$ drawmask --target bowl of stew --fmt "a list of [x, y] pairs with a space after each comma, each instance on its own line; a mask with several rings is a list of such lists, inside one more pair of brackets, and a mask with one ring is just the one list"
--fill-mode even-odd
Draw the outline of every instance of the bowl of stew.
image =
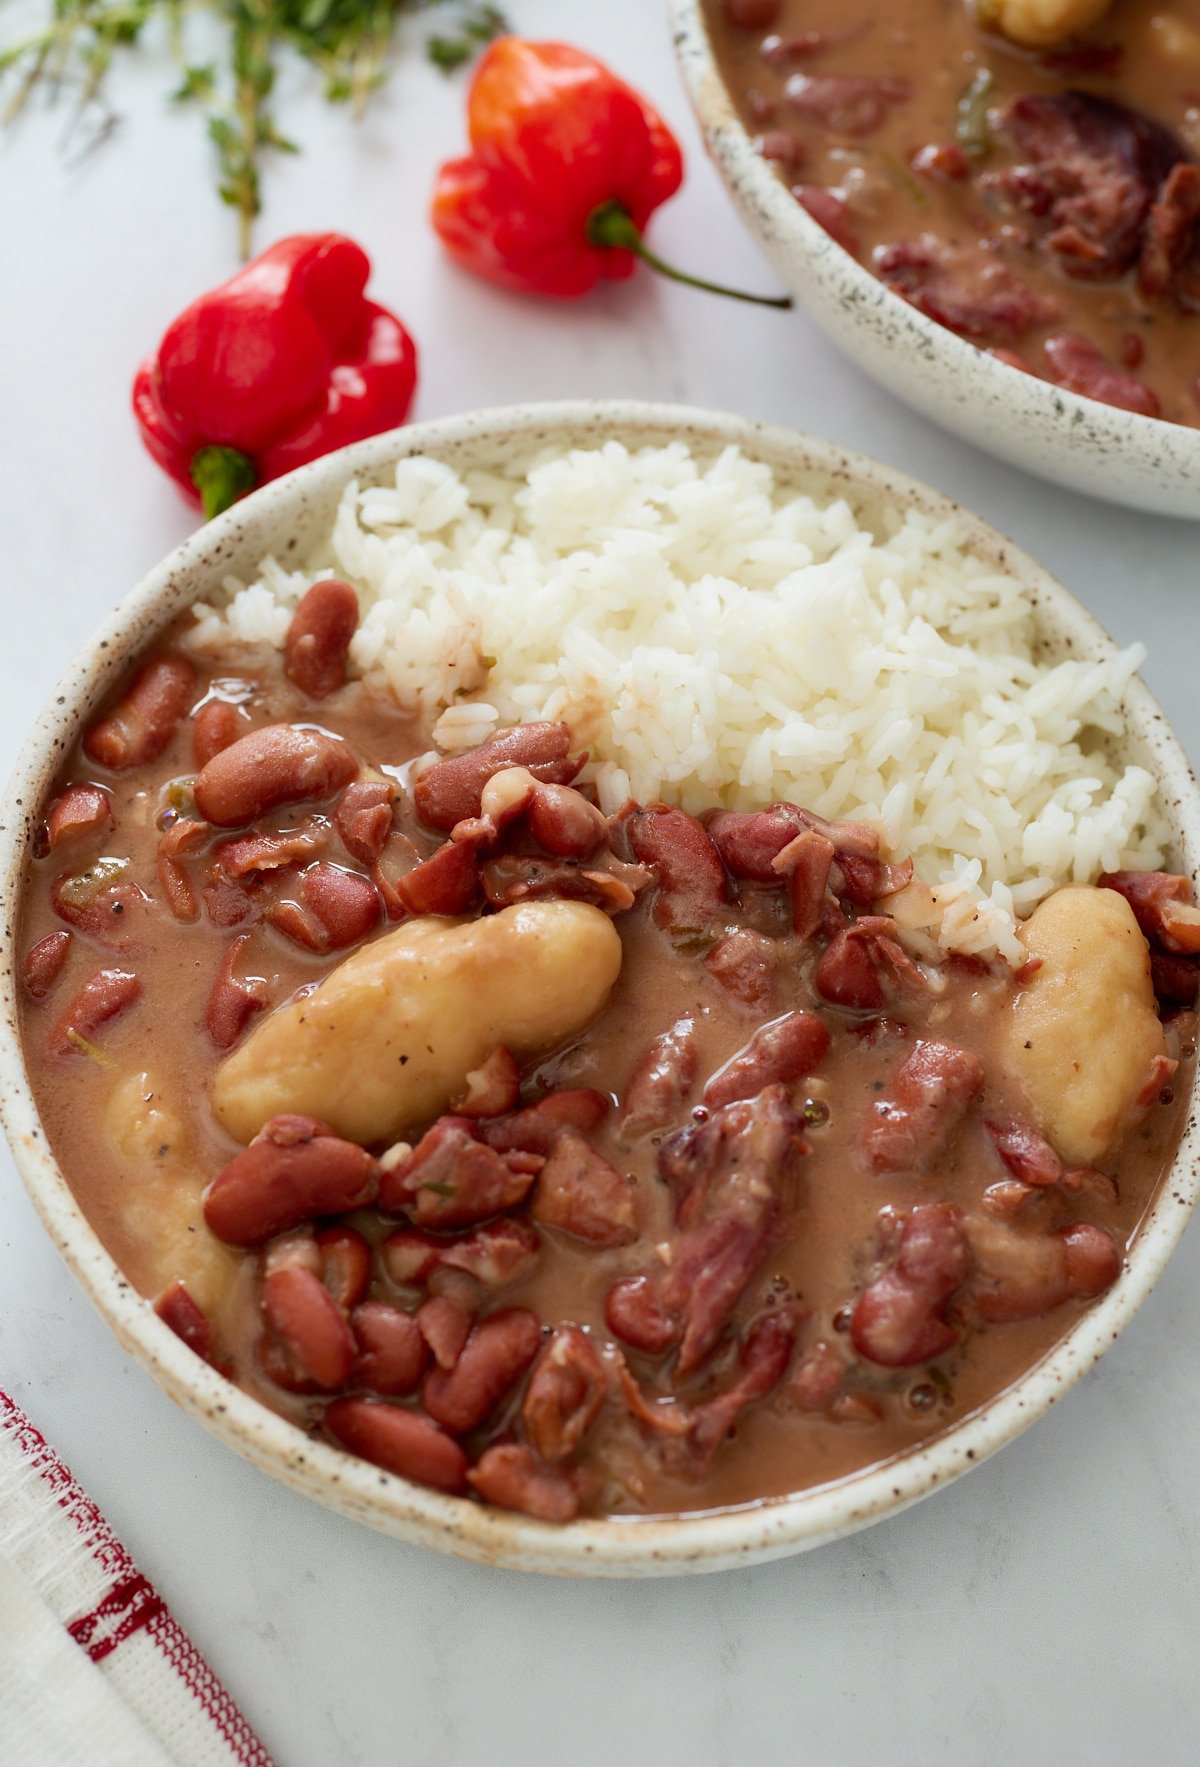
[[909, 0], [886, 8], [821, 0], [674, 0], [673, 15], [680, 65], [708, 147], [744, 218], [785, 282], [817, 323], [884, 385], [929, 417], [1002, 457], [1070, 488], [1144, 509], [1194, 517], [1200, 460], [1200, 177], [1194, 71], [1200, 51], [1200, 10], [1189, 0], [1156, 10], [1125, 0], [1103, 5], [1065, 0], [1040, 8], [1015, 0]]
[[[554, 1573], [634, 1576], [722, 1568], [818, 1546], [928, 1495], [1015, 1437], [1097, 1361], [1151, 1289], [1195, 1207], [1197, 1132], [1191, 1109], [1200, 919], [1193, 897], [1200, 813], [1188, 765], [1132, 666], [1064, 588], [986, 526], [922, 485], [821, 442], [711, 413], [626, 404], [519, 408], [415, 426], [345, 450], [255, 494], [179, 548], [128, 597], [65, 677], [15, 769], [2, 828], [6, 937], [0, 1104], [14, 1158], [50, 1234], [120, 1341], [177, 1402], [239, 1453], [295, 1489], [392, 1535], [487, 1562]], [[840, 660], [818, 635], [852, 619], [889, 620], [895, 687], [931, 727], [960, 690], [948, 647], [964, 639], [991, 658], [988, 693], [1038, 734], [1051, 699], [1062, 763], [1043, 749], [1044, 794], [1018, 758], [981, 834], [984, 870], [932, 864], [968, 835], [929, 831], [956, 807], [947, 734], [906, 799], [872, 797], [910, 741], [897, 722], [856, 773], [808, 762], [806, 802], [776, 789], [798, 739], [738, 640], [757, 621], [778, 621], [777, 670], [805, 593], [805, 656], [825, 650], [808, 720], [861, 668], [861, 631]], [[1057, 877], [988, 891], [985, 859], [1009, 803], [1025, 803], [1042, 868], [1073, 804], [1085, 846]], [[623, 689], [607, 687], [602, 653], [650, 620]], [[691, 668], [717, 671], [728, 697], [705, 715]], [[656, 559], [673, 563], [653, 608], [642, 591]], [[896, 594], [916, 584], [908, 637], [898, 637]], [[549, 668], [535, 662], [556, 619], [566, 635]], [[755, 681], [754, 717], [736, 715], [741, 679]], [[1006, 632], [1024, 620], [1028, 648], [1012, 663]], [[720, 759], [695, 744], [706, 715]], [[675, 668], [673, 698], [646, 671]]]

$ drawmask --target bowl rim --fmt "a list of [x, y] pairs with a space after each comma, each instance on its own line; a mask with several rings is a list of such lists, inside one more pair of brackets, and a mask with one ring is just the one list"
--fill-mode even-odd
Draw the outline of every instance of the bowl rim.
[[1012, 366], [932, 319], [905, 300], [845, 249], [795, 200], [758, 151], [735, 106], [715, 51], [703, 0], [667, 0], [678, 65], [706, 145], [738, 201], [740, 213], [759, 232], [772, 230], [800, 241], [811, 262], [852, 283], [907, 336], [918, 354], [938, 353], [958, 376], [973, 376], [1002, 394], [1019, 394], [1047, 407], [1065, 442], [1080, 423], [1107, 430], [1115, 447], [1135, 446], [1149, 461], [1165, 449], [1179, 454], [1192, 468], [1200, 468], [1200, 427], [1149, 416], [1104, 403]]
[[[126, 596], [67, 670], [20, 754], [6, 792], [0, 822], [0, 896], [5, 908], [0, 988], [0, 1118], [28, 1194], [69, 1268], [122, 1344], [178, 1404], [257, 1467], [334, 1510], [400, 1538], [490, 1564], [569, 1575], [639, 1576], [719, 1569], [797, 1552], [842, 1536], [912, 1504], [990, 1456], [1041, 1416], [1098, 1360], [1146, 1298], [1181, 1236], [1200, 1193], [1200, 1127], [1194, 1099], [1175, 1160], [1112, 1289], [1091, 1307], [1047, 1355], [994, 1401], [924, 1446], [841, 1482], [735, 1509], [644, 1520], [599, 1518], [558, 1527], [420, 1487], [311, 1437], [207, 1366], [181, 1343], [125, 1278], [87, 1220], [50, 1151], [26, 1073], [17, 1020], [19, 911], [25, 852], [45, 790], [85, 720], [130, 661], [175, 614], [200, 596], [234, 546], [271, 547], [267, 536], [298, 520], [310, 498], [332, 499], [351, 477], [382, 474], [406, 455], [518, 449], [552, 441], [568, 447], [612, 439], [641, 444], [682, 438], [709, 450], [732, 444], [783, 469], [785, 477], [823, 481], [868, 503], [885, 496], [964, 521], [969, 543], [1022, 580], [1058, 643], [1080, 656], [1111, 657], [1115, 642], [1063, 586], [992, 527], [930, 487], [856, 453], [780, 427], [702, 409], [623, 400], [583, 401], [501, 407], [414, 424], [339, 451], [263, 488], [182, 543]], [[1132, 736], [1152, 765], [1181, 860], [1193, 876], [1200, 864], [1200, 792], [1182, 750], [1145, 685], [1134, 675], [1122, 702]]]

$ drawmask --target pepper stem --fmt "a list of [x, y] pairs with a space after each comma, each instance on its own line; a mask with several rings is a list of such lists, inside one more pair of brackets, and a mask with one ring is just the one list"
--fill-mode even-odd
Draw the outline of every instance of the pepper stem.
[[620, 248], [631, 252], [656, 272], [688, 286], [737, 300], [780, 309], [791, 309], [793, 302], [790, 296], [761, 296], [732, 288], [686, 273], [665, 262], [648, 248], [628, 209], [618, 201], [614, 200], [603, 204], [592, 212], [586, 226], [586, 237], [592, 245], [605, 249]]
[[190, 476], [200, 495], [205, 518], [210, 520], [232, 506], [239, 498], [255, 488], [258, 478], [256, 467], [249, 456], [236, 449], [215, 445], [202, 448], [193, 456], [190, 466]]

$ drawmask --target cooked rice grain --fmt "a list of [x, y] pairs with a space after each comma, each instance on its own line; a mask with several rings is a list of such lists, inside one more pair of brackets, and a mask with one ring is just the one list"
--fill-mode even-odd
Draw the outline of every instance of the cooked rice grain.
[[1123, 865], [1160, 865], [1167, 837], [1148, 771], [1109, 759], [1124, 733], [1119, 700], [1145, 652], [1134, 645], [1106, 663], [1037, 660], [1032, 609], [1020, 584], [968, 550], [962, 523], [892, 506], [866, 512], [841, 499], [821, 504], [732, 447], [705, 458], [681, 443], [632, 450], [614, 441], [597, 448], [535, 454], [505, 470], [460, 474], [430, 457], [400, 461], [393, 486], [345, 488], [329, 540], [300, 572], [267, 557], [254, 584], [228, 580], [224, 606], [197, 606], [196, 646], [255, 640], [282, 647], [293, 607], [316, 576], [337, 572], [356, 584], [363, 609], [351, 661], [430, 723], [441, 748], [468, 748], [507, 723], [564, 717], [593, 756], [589, 771], [607, 811], [627, 798], [668, 800], [694, 811], [793, 799], [826, 816], [877, 819], [934, 891], [913, 913], [949, 948], [1021, 961], [1013, 926], [1051, 889]]

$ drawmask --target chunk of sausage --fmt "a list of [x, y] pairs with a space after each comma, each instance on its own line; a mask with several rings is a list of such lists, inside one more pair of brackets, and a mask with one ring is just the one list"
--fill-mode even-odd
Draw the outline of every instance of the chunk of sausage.
[[116, 772], [155, 761], [165, 750], [188, 709], [196, 688], [196, 669], [187, 657], [168, 651], [147, 661], [134, 677], [121, 699], [89, 728], [83, 740], [83, 749], [90, 759]]
[[312, 585], [298, 604], [286, 640], [284, 666], [287, 677], [309, 698], [324, 698], [344, 685], [349, 648], [358, 623], [358, 597], [351, 586], [337, 579], [324, 579]]
[[523, 767], [539, 781], [566, 786], [579, 773], [587, 754], [569, 758], [571, 739], [568, 725], [558, 722], [534, 722], [503, 731], [486, 743], [470, 751], [435, 763], [416, 779], [412, 792], [417, 813], [428, 826], [448, 832], [460, 821], [480, 816], [483, 787], [494, 774], [511, 767]]
[[998, 1052], [1003, 1070], [1017, 1079], [1031, 1107], [1031, 1116], [1069, 1166], [1095, 1166], [1139, 1113], [1139, 1097], [1155, 1059], [1166, 1055], [1165, 1037], [1156, 1010], [1147, 945], [1128, 902], [1113, 890], [1071, 886], [1048, 897], [1022, 927], [1021, 938], [1031, 958], [1042, 960], [1013, 1001], [998, 1029]]
[[891, 1076], [890, 1093], [875, 1100], [861, 1135], [860, 1146], [869, 1165], [876, 1172], [918, 1171], [934, 1161], [950, 1142], [984, 1083], [984, 1067], [974, 1053], [951, 1044], [920, 1040], [904, 1058]]
[[359, 763], [348, 745], [319, 731], [277, 723], [250, 732], [213, 756], [195, 777], [194, 796], [199, 815], [217, 827], [236, 827], [255, 821], [269, 810], [286, 805], [328, 798], [348, 784], [358, 771]]
[[583, 1028], [602, 1007], [621, 967], [622, 943], [606, 915], [587, 905], [563, 902], [528, 903], [464, 924], [427, 917], [406, 924], [351, 954], [310, 994], [280, 1008], [257, 1026], [217, 1071], [212, 1103], [219, 1120], [239, 1139], [247, 1140], [270, 1117], [289, 1110], [316, 1115], [360, 1143], [395, 1139], [407, 1125], [435, 1118], [499, 1043], [520, 1059], [552, 1047]]

